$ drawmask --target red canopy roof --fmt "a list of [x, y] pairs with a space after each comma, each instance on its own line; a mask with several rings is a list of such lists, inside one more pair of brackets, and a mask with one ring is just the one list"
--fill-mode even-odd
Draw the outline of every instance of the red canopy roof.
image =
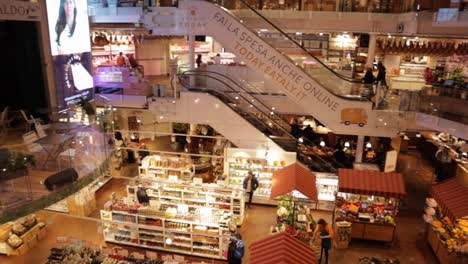
[[339, 192], [353, 193], [357, 194], [381, 196], [386, 197], [403, 198], [406, 194], [404, 181], [402, 175], [398, 173], [385, 173], [377, 171], [344, 169], [338, 169], [339, 183]]
[[270, 198], [273, 199], [279, 196], [284, 195], [296, 190], [313, 201], [317, 201], [316, 177], [308, 168], [303, 165], [299, 163], [295, 163], [275, 171], [272, 179], [272, 183], [271, 194]]
[[290, 235], [284, 232], [280, 233], [276, 234], [255, 242], [249, 247], [250, 251], [249, 263], [262, 264], [316, 264], [316, 258], [314, 249]]
[[430, 193], [433, 197], [438, 203], [443, 210], [443, 212], [453, 220], [466, 216], [468, 216], [468, 207], [467, 203], [468, 199], [468, 188], [457, 181], [459, 180], [455, 179], [450, 179], [434, 185], [432, 187]]

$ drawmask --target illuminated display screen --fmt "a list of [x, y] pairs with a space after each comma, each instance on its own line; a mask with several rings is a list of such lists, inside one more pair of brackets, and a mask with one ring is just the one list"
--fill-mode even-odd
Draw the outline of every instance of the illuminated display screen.
[[92, 51], [91, 50], [88, 15], [87, 8], [88, 8], [86, 0], [46, 0], [47, 11], [51, 50], [52, 56], [63, 55], [88, 52]]

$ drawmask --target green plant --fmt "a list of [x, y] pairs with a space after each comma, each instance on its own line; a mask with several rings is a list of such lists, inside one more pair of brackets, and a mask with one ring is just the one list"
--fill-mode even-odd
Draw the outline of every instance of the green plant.
[[80, 102], [78, 103], [80, 107], [82, 107], [86, 114], [89, 115], [95, 115], [96, 113], [94, 106], [93, 106], [89, 100], [85, 100], [84, 98], [81, 98]]
[[185, 132], [189, 130], [190, 129], [190, 125], [186, 123], [173, 123], [173, 130], [176, 132]]
[[4, 172], [15, 172], [27, 169], [29, 165], [34, 166], [37, 164], [33, 155], [27, 154], [20, 152], [9, 152], [8, 157], [0, 162], [0, 169]]
[[463, 67], [458, 67], [452, 72], [454, 73], [449, 73], [447, 79], [452, 80], [459, 81], [463, 81], [464, 79], [462, 72], [463, 74]]

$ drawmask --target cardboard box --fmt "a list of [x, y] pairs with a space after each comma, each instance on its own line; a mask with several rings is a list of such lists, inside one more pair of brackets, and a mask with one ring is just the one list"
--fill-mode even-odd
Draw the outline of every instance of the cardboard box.
[[45, 227], [41, 229], [40, 230], [37, 236], [37, 240], [39, 241], [43, 239], [46, 235], [47, 233], [46, 227]]

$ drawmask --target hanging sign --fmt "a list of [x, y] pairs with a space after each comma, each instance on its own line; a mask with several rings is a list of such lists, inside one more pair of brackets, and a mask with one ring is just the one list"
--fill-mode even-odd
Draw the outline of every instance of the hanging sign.
[[0, 0], [0, 20], [5, 20], [28, 21], [40, 21], [40, 8], [38, 3], [35, 3], [23, 1], [9, 0]]
[[385, 165], [384, 172], [393, 172], [396, 170], [396, 166], [397, 162], [398, 152], [394, 150], [390, 150], [392, 151], [388, 151], [386, 155]]

